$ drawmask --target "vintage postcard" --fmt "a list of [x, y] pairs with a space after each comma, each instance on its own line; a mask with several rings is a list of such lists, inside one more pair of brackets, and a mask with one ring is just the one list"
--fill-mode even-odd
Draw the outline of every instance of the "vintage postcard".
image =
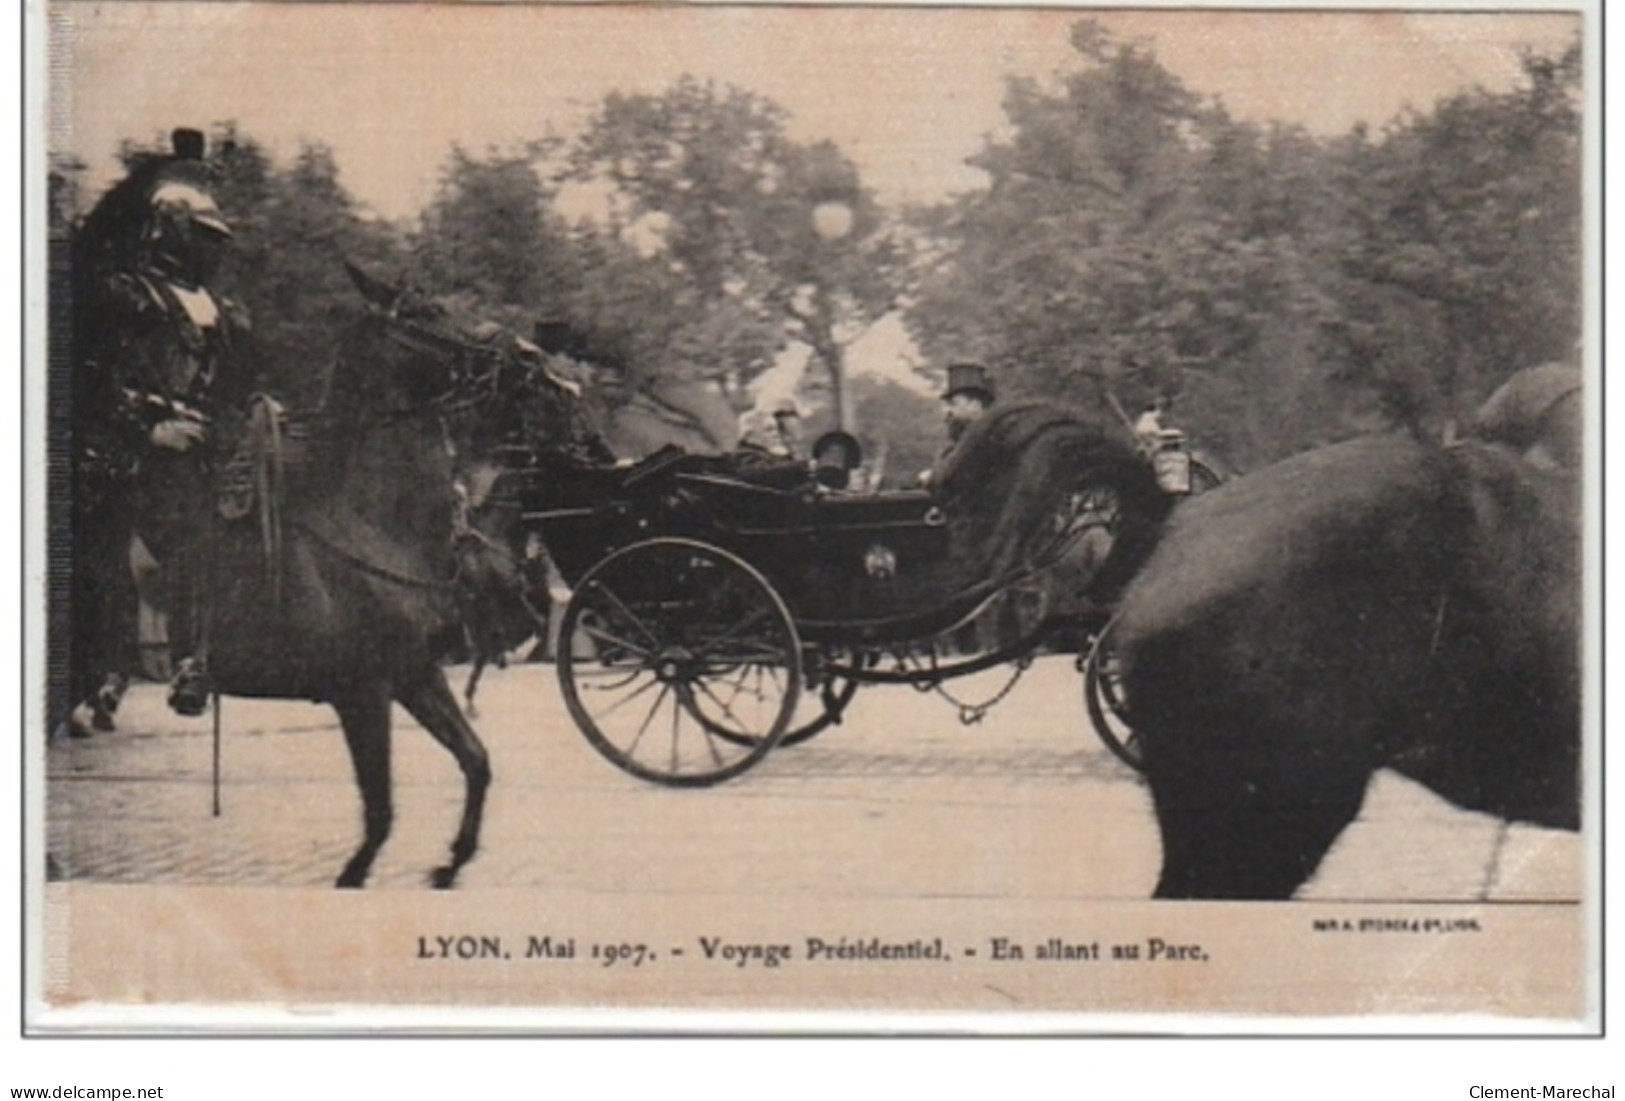
[[1599, 402], [1598, 5], [1265, 8], [51, 0], [43, 6], [26, 379], [34, 463], [26, 770], [28, 1031], [387, 1030], [1599, 1033], [1601, 1026], [1600, 707]]

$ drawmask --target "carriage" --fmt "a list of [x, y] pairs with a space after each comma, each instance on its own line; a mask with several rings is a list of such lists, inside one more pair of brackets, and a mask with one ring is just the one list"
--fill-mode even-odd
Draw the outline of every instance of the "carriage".
[[[1080, 554], [1097, 566], [1107, 556], [1123, 517], [1118, 485], [1084, 476], [1046, 508], [1018, 554], [967, 572], [954, 543], [966, 540], [952, 496], [920, 488], [856, 494], [823, 483], [807, 469], [742, 467], [735, 456], [701, 456], [672, 448], [627, 467], [557, 466], [534, 454], [508, 466], [491, 491], [493, 507], [515, 518], [509, 540], [539, 538], [571, 591], [558, 631], [557, 672], [570, 715], [591, 744], [617, 767], [646, 780], [676, 786], [705, 786], [740, 775], [778, 747], [798, 744], [839, 723], [861, 685], [904, 684], [945, 695], [970, 725], [1006, 696], [1039, 651], [1063, 638], [1093, 640], [1109, 619], [1109, 608], [1088, 603], [1059, 612], [1046, 606], [1044, 578]], [[1096, 729], [1116, 754], [1133, 763], [1133, 740], [1122, 720], [1115, 679], [1086, 644], [1079, 651]], [[950, 680], [1004, 665], [1010, 677], [990, 699], [968, 704], [947, 693]], [[1183, 494], [1214, 477], [1208, 467], [1177, 467], [1164, 458], [1161, 484]]]

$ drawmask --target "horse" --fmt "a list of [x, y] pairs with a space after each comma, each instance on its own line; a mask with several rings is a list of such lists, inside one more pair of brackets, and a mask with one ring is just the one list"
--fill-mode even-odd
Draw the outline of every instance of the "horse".
[[1473, 436], [1510, 447], [1535, 464], [1575, 471], [1580, 468], [1583, 456], [1582, 374], [1578, 367], [1560, 362], [1518, 370], [1493, 393], [1476, 412], [1470, 431]]
[[1576, 479], [1489, 440], [1465, 439], [1446, 447], [1400, 435], [1356, 439], [1299, 455], [1192, 499], [1178, 510], [1122, 598], [1112, 632], [1163, 845], [1156, 898], [1287, 899], [1313, 875], [1331, 844], [1358, 813], [1372, 772], [1386, 767], [1414, 779], [1457, 806], [1521, 822], [1575, 831], [1579, 823], [1580, 682], [1579, 668], [1580, 510]]
[[[287, 469], [288, 491], [280, 501], [261, 497], [260, 523], [212, 523], [209, 541], [206, 614], [209, 665], [216, 693], [247, 697], [307, 699], [333, 706], [343, 728], [362, 802], [363, 838], [335, 880], [338, 888], [362, 887], [392, 825], [391, 706], [397, 701], [455, 758], [464, 779], [463, 810], [448, 860], [429, 875], [433, 887], [448, 888], [478, 849], [484, 802], [492, 775], [486, 748], [457, 705], [440, 662], [461, 634], [455, 522], [459, 507], [453, 440], [470, 437], [483, 411], [502, 406], [505, 387], [524, 376], [515, 366], [515, 338], [462, 325], [446, 308], [349, 269], [370, 308], [345, 334], [322, 387], [326, 397], [307, 423], [309, 458], [302, 468]], [[200, 535], [197, 531], [144, 531], [157, 547]]]
[[471, 718], [478, 717], [474, 697], [487, 667], [506, 668], [509, 653], [534, 638], [533, 658], [547, 647], [553, 611], [550, 586], [552, 563], [538, 539], [517, 533], [521, 518], [511, 499], [493, 499], [492, 491], [502, 472], [500, 467], [484, 461], [458, 478], [462, 493], [456, 538], [467, 650], [471, 668], [463, 690], [464, 712]]

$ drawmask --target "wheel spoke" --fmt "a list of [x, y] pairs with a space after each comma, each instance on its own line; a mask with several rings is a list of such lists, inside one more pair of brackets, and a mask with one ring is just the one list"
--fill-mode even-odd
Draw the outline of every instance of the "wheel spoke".
[[660, 644], [660, 637], [610, 589], [601, 579], [595, 582], [597, 592], [601, 594], [616, 607], [626, 619], [642, 633], [652, 647], [658, 648]]
[[641, 658], [648, 658], [653, 657], [651, 651], [619, 636], [604, 628], [585, 623], [578, 623], [577, 628], [585, 633], [596, 642], [605, 642], [617, 647], [627, 650]]
[[[661, 683], [657, 678], [651, 680], [623, 696], [603, 711], [594, 715], [595, 720], [606, 718], [621, 707], [647, 692], [651, 688]], [[618, 686], [608, 686], [604, 690], [612, 690]], [[639, 672], [647, 672], [645, 669]]]
[[681, 766], [679, 750], [679, 730], [683, 709], [682, 690], [680, 687], [676, 690], [672, 712], [671, 747], [670, 764], [671, 773], [675, 775], [681, 773]]
[[586, 680], [616, 678], [615, 683], [593, 683], [588, 686], [594, 691], [605, 692], [614, 691], [630, 683], [650, 670], [644, 666], [628, 668], [619, 667], [579, 670], [574, 673], [578, 679]]
[[706, 660], [711, 667], [731, 667], [741, 665], [786, 665], [787, 650], [782, 647], [775, 647], [763, 642], [752, 647], [749, 643], [743, 643], [742, 649], [736, 650], [731, 649], [724, 654], [717, 655], [707, 654], [697, 655]]
[[[720, 709], [735, 723], [736, 727], [740, 733], [750, 733], [747, 725], [734, 712], [729, 703], [722, 700], [703, 681], [696, 681], [694, 686], [707, 697], [715, 702]], [[737, 699], [743, 689], [737, 689], [732, 699]]]
[[[704, 744], [711, 758], [712, 766], [717, 769], [724, 768], [726, 763], [718, 749], [716, 737], [708, 724], [704, 721], [692, 691], [693, 685], [685, 685], [678, 691], [687, 697], [683, 702], [690, 710], [699, 725]], [[673, 769], [678, 768], [674, 748]]]
[[670, 685], [662, 684], [661, 690], [625, 752], [630, 759], [635, 757], [637, 748], [658, 711], [661, 704], [665, 699], [669, 690]]
[[717, 647], [737, 636], [746, 628], [768, 618], [772, 613], [772, 609], [759, 607], [718, 636], [699, 642], [696, 647], [697, 657], [706, 657]]

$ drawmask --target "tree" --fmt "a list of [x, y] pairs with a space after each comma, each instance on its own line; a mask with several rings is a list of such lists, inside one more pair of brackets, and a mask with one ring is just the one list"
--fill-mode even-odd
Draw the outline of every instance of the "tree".
[[314, 143], [303, 144], [290, 166], [279, 169], [256, 141], [227, 124], [217, 127], [213, 143], [217, 198], [234, 230], [233, 247], [221, 280], [224, 291], [247, 307], [252, 323], [251, 352], [262, 385], [290, 405], [309, 405], [320, 399], [321, 365], [328, 361], [345, 327], [361, 311], [361, 303], [343, 267], [347, 260], [386, 268], [399, 267], [403, 259], [399, 239], [389, 226], [360, 218], [353, 200], [340, 181], [339, 170], [329, 147]]
[[[1351, 231], [1340, 258], [1346, 288], [1361, 306], [1359, 319], [1334, 349], [1347, 376], [1372, 388], [1402, 417], [1429, 423], [1458, 418], [1519, 367], [1574, 357], [1582, 325], [1580, 53], [1577, 42], [1557, 57], [1526, 55], [1522, 85], [1502, 94], [1475, 90], [1444, 99], [1428, 115], [1414, 114], [1392, 125], [1381, 141], [1347, 147]], [[1416, 338], [1403, 332], [1418, 320], [1432, 333], [1422, 356], [1395, 357], [1394, 346]]]
[[443, 172], [438, 192], [422, 216], [422, 229], [412, 244], [421, 277], [434, 289], [467, 294], [489, 305], [519, 307], [547, 314], [558, 310], [567, 296], [568, 248], [563, 220], [548, 212], [556, 190], [545, 183], [537, 167], [547, 156], [553, 143], [539, 141], [515, 153], [493, 152], [482, 160], [454, 147]]
[[1256, 194], [1240, 205], [1235, 193], [1256, 190], [1267, 175], [1273, 137], [1235, 122], [1219, 107], [1191, 94], [1143, 45], [1119, 43], [1087, 20], [1074, 28], [1072, 41], [1082, 66], [1053, 90], [1025, 78], [1009, 82], [1005, 105], [1011, 135], [988, 144], [974, 162], [989, 174], [989, 187], [920, 216], [915, 223], [935, 241], [935, 262], [924, 275], [909, 320], [917, 342], [936, 359], [965, 356], [982, 359], [996, 370], [1002, 392], [1058, 397], [1104, 409], [1125, 408], [1155, 394], [1202, 396], [1216, 377], [1257, 352], [1269, 318], [1283, 307], [1282, 287], [1294, 259], [1274, 218], [1291, 217]]
[[[571, 155], [571, 179], [603, 188], [609, 197], [613, 233], [642, 241], [652, 257], [683, 281], [688, 291], [679, 301], [691, 318], [673, 333], [673, 342], [695, 357], [695, 370], [740, 385], [771, 365], [775, 351], [786, 341], [804, 342], [828, 371], [839, 407], [844, 406], [844, 349], [856, 332], [889, 310], [902, 257], [871, 194], [862, 186], [856, 167], [830, 143], [799, 144], [786, 136], [787, 113], [770, 101], [743, 90], [683, 78], [661, 96], [611, 94], [600, 107]], [[720, 344], [707, 339], [723, 325], [750, 335]]]
[[1244, 468], [1361, 431], [1401, 425], [1431, 437], [1513, 369], [1571, 353], [1580, 322], [1578, 48], [1556, 58], [1526, 58], [1524, 86], [1505, 93], [1466, 92], [1395, 124], [1376, 140], [1361, 128], [1340, 139], [1318, 140], [1293, 127], [1246, 125], [1186, 90], [1145, 45], [1118, 41], [1085, 21], [1072, 31], [1079, 67], [1053, 86], [1013, 79], [1007, 89], [1008, 135], [989, 142], [975, 161], [989, 175], [988, 187], [912, 215], [924, 260], [907, 319], [917, 342], [932, 358], [977, 357], [993, 366], [1003, 393], [1044, 395], [1103, 408], [1128, 406], [1155, 393], [1178, 398], [1176, 421]]

